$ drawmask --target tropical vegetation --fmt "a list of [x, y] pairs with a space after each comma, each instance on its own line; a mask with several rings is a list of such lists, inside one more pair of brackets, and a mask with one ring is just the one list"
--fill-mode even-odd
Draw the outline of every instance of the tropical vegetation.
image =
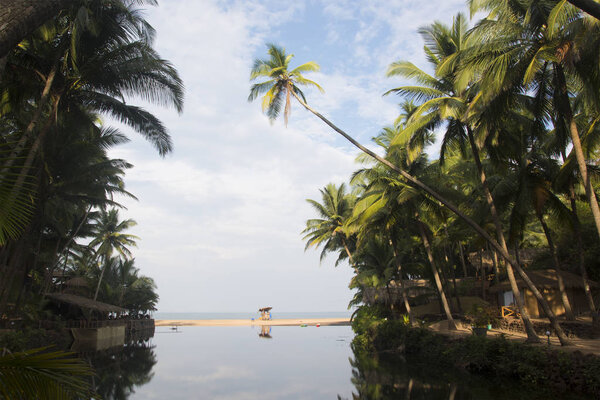
[[[308, 219], [305, 231], [306, 248], [322, 246], [322, 257], [331, 252], [348, 261], [356, 273], [350, 285], [358, 290], [351, 305], [363, 307], [367, 292], [383, 298], [385, 316], [413, 320], [411, 308], [417, 300], [403, 284], [419, 279], [429, 279], [450, 329], [455, 329], [455, 316], [463, 314], [460, 294], [477, 291], [481, 298], [490, 300], [489, 285], [507, 279], [523, 327], [531, 343], [540, 341], [523, 300], [523, 289], [516, 280], [524, 282], [563, 345], [570, 343], [550, 304], [529, 275], [531, 270], [551, 268], [555, 274], [566, 320], [576, 317], [565, 284], [564, 273], [577, 274], [587, 302], [587, 313], [598, 324], [597, 302], [589, 281], [600, 277], [600, 271], [594, 256], [600, 245], [600, 221], [596, 196], [597, 172], [600, 64], [594, 47], [599, 39], [599, 21], [565, 1], [519, 1], [475, 0], [467, 2], [472, 14], [482, 13], [486, 16], [470, 25], [465, 15], [457, 14], [450, 25], [437, 21], [418, 30], [425, 42], [424, 53], [429, 65], [419, 66], [407, 60], [394, 61], [386, 74], [401, 85], [384, 91], [384, 95], [401, 97], [399, 117], [373, 140], [379, 151], [366, 148], [309, 105], [300, 85], [321, 87], [301, 74], [320, 69], [313, 61], [291, 70], [292, 55], [277, 45], [268, 45], [269, 59], [256, 61], [250, 77], [254, 82], [249, 100], [262, 96], [262, 108], [271, 120], [277, 117], [284, 98], [286, 111], [291, 97], [364, 153], [357, 158], [363, 166], [344, 183], [333, 183], [320, 190], [322, 201], [309, 200], [320, 219]], [[493, 270], [474, 261], [485, 254], [493, 260]], [[524, 250], [534, 250], [535, 258], [524, 263], [520, 256]], [[430, 148], [437, 136], [442, 140], [439, 155]], [[401, 288], [402, 298], [393, 300], [394, 288]]]
[[[143, 136], [162, 157], [172, 151], [172, 141], [168, 130], [158, 118], [138, 104], [142, 102], [183, 111], [183, 84], [175, 68], [152, 48], [155, 31], [142, 15], [142, 6], [157, 5], [155, 0], [47, 1], [39, 6], [10, 1], [1, 1], [0, 19], [9, 18], [11, 23], [2, 24], [0, 64], [0, 325], [22, 329], [18, 341], [9, 333], [0, 342], [9, 353], [0, 360], [3, 386], [2, 398], [30, 398], [34, 392], [41, 398], [61, 398], [90, 397], [86, 378], [94, 373], [87, 365], [62, 352], [47, 349], [18, 352], [39, 344], [31, 329], [44, 320], [60, 320], [45, 294], [63, 291], [124, 308], [133, 316], [141, 316], [156, 309], [158, 298], [156, 285], [150, 277], [143, 275], [132, 253], [139, 238], [129, 232], [136, 221], [119, 216], [119, 198], [136, 197], [125, 189], [124, 175], [133, 166], [125, 160], [111, 157], [110, 150], [130, 140], [119, 129], [103, 122], [107, 116]], [[14, 21], [24, 23], [11, 31]]]

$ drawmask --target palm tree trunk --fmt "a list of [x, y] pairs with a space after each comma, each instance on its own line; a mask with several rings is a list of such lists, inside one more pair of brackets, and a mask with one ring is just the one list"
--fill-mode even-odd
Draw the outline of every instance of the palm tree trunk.
[[103, 277], [104, 274], [107, 267], [107, 264], [105, 260], [105, 265], [102, 267], [100, 276], [98, 282], [95, 292], [93, 300], [96, 301], [98, 296], [99, 290]]
[[[494, 200], [488, 185], [486, 175], [482, 165], [479, 153], [479, 149], [475, 141], [471, 128], [467, 125], [467, 133], [470, 145], [478, 172], [479, 177], [495, 228], [497, 237], [502, 251], [509, 255], [508, 248], [505, 239], [502, 224], [496, 208]], [[538, 343], [540, 340], [536, 333], [532, 323], [522, 301], [519, 288], [518, 287], [512, 267], [519, 262], [511, 263], [507, 258], [507, 274], [513, 295], [514, 300], [520, 314], [529, 342]], [[515, 267], [521, 276], [525, 274], [520, 267]]]
[[394, 319], [396, 319], [394, 314], [395, 310], [394, 303], [394, 299], [393, 299], [389, 284], [389, 282], [386, 282], [386, 290], [388, 298], [390, 310]]
[[390, 233], [390, 244], [392, 248], [395, 262], [398, 273], [398, 277], [400, 284], [402, 295], [403, 300], [409, 319], [411, 325], [413, 321], [412, 313], [409, 301], [404, 282], [403, 278], [402, 267], [397, 251], [396, 246], [396, 242], [393, 236]]
[[464, 254], [462, 246], [462, 243], [458, 242], [458, 244], [460, 259], [463, 271], [463, 277], [466, 278], [467, 278], [468, 274], [465, 261]]
[[488, 246], [488, 250], [491, 252], [492, 256], [493, 265], [495, 277], [494, 275], [494, 281], [496, 284], [499, 283], [499, 279], [500, 271], [498, 257], [496, 251], [492, 250], [489, 246], [489, 244], [487, 244]]
[[435, 263], [429, 241], [422, 223], [417, 217], [417, 223], [420, 235], [422, 239], [432, 271], [441, 302], [448, 321], [448, 330], [457, 330], [457, 327], [452, 315], [446, 295]]
[[574, 151], [579, 171], [585, 188], [586, 196], [588, 200], [599, 237], [600, 237], [600, 210], [593, 187], [591, 183], [590, 177], [587, 172], [587, 166], [580, 139], [577, 126], [573, 114], [570, 102], [563, 67], [559, 64], [555, 64], [556, 78], [559, 94], [559, 99], [560, 103], [558, 107], [568, 125]]
[[573, 218], [573, 226], [577, 244], [577, 249], [579, 261], [579, 267], [585, 294], [587, 299], [589, 308], [592, 315], [593, 325], [599, 325], [599, 319], [594, 299], [589, 282], [585, 262], [584, 248], [581, 230], [581, 225], [578, 217], [574, 186], [571, 183], [569, 190], [569, 194], [571, 206], [571, 211]]
[[480, 262], [481, 272], [482, 288], [482, 298], [485, 302], [486, 300], [486, 282], [487, 278], [486, 276], [486, 272], [483, 261], [483, 250], [482, 248], [479, 252]]
[[561, 295], [562, 302], [564, 306], [565, 310], [565, 316], [567, 320], [571, 321], [575, 320], [571, 305], [567, 294], [561, 270], [560, 262], [552, 239], [550, 230], [543, 218], [540, 212], [536, 212], [537, 217], [541, 224], [549, 246], [555, 267], [555, 269], [558, 285], [559, 291]]
[[460, 314], [464, 314], [464, 311], [461, 302], [459, 294], [457, 289], [456, 276], [456, 270], [453, 266], [452, 270], [453, 272], [452, 279], [454, 296], [457, 304], [457, 309]]
[[342, 239], [342, 243], [344, 247], [345, 251], [348, 256], [350, 264], [355, 271], [356, 272], [357, 270], [353, 260], [353, 258], [346, 241], [343, 237]]
[[57, 65], [54, 65], [46, 78], [45, 85], [42, 91], [42, 93], [36, 109], [25, 131], [21, 136], [15, 148], [7, 158], [6, 164], [2, 166], [2, 170], [0, 173], [0, 177], [5, 177], [10, 168], [14, 163], [18, 156], [25, 147], [27, 141], [31, 138], [34, 133], [35, 129], [41, 118], [44, 110], [50, 98], [50, 93], [57, 71]]
[[37, 0], [33, 2], [30, 0], [0, 0], [0, 58], [4, 57], [21, 41], [36, 30], [41, 25], [56, 15], [61, 10], [72, 4], [77, 3], [77, 0]]
[[[438, 201], [461, 219], [474, 230], [498, 252], [507, 263], [507, 272], [510, 280], [514, 281], [514, 288], [512, 281], [513, 294], [516, 287], [516, 283], [511, 266], [516, 270], [534, 294], [546, 312], [551, 324], [557, 335], [562, 345], [566, 345], [570, 344], [564, 332], [558, 323], [555, 316], [544, 299], [531, 280], [525, 273], [520, 266], [509, 254], [506, 245], [503, 247], [497, 242], [480, 226], [473, 220], [461, 211], [454, 205], [431, 188], [395, 165], [366, 148], [315, 110], [309, 106], [294, 92], [291, 92], [294, 96], [304, 107], [345, 138], [356, 147], [396, 172], [409, 182], [410, 185], [425, 192]], [[531, 330], [527, 329], [527, 324], [524, 323], [528, 336], [528, 340], [532, 341], [539, 342], [540, 340], [535, 333], [531, 324]], [[516, 301], [521, 301], [519, 296]]]
[[593, 0], [566, 0], [571, 4], [579, 8], [588, 14], [600, 20], [600, 4]]

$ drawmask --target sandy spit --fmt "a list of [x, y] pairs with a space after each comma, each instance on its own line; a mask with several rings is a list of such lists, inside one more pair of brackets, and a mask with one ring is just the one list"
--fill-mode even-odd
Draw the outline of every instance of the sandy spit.
[[239, 319], [207, 320], [155, 320], [155, 326], [265, 326], [300, 326], [304, 324], [311, 326], [315, 326], [318, 324], [322, 326], [333, 326], [350, 325], [350, 320], [347, 318], [324, 318], [320, 319], [287, 319], [261, 320]]

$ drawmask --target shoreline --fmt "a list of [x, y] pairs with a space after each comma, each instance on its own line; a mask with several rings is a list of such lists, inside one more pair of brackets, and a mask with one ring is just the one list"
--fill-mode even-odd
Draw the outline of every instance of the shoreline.
[[155, 326], [159, 327], [160, 326], [302, 326], [300, 325], [315, 326], [318, 324], [321, 326], [350, 326], [350, 318], [323, 318], [319, 319], [313, 318], [308, 318], [306, 319], [285, 319], [263, 320], [239, 319], [190, 320], [155, 320]]

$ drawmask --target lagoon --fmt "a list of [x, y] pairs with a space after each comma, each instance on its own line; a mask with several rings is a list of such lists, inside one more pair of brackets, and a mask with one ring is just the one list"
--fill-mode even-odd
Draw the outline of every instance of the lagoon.
[[[158, 327], [154, 337], [147, 341], [127, 345], [123, 350], [97, 356], [91, 359], [99, 374], [96, 386], [104, 399], [171, 399], [265, 400], [278, 399], [300, 400], [309, 399], [387, 399], [510, 400], [539, 400], [548, 398], [548, 393], [541, 393], [535, 388], [526, 389], [509, 382], [497, 382], [455, 371], [441, 371], [433, 366], [419, 365], [417, 360], [404, 360], [399, 356], [358, 357], [353, 353], [350, 344], [354, 335], [349, 326], [306, 327], [290, 326], [262, 327], [254, 326], [232, 327], [179, 327], [176, 331], [166, 327]], [[562, 399], [579, 399], [564, 395]]]

